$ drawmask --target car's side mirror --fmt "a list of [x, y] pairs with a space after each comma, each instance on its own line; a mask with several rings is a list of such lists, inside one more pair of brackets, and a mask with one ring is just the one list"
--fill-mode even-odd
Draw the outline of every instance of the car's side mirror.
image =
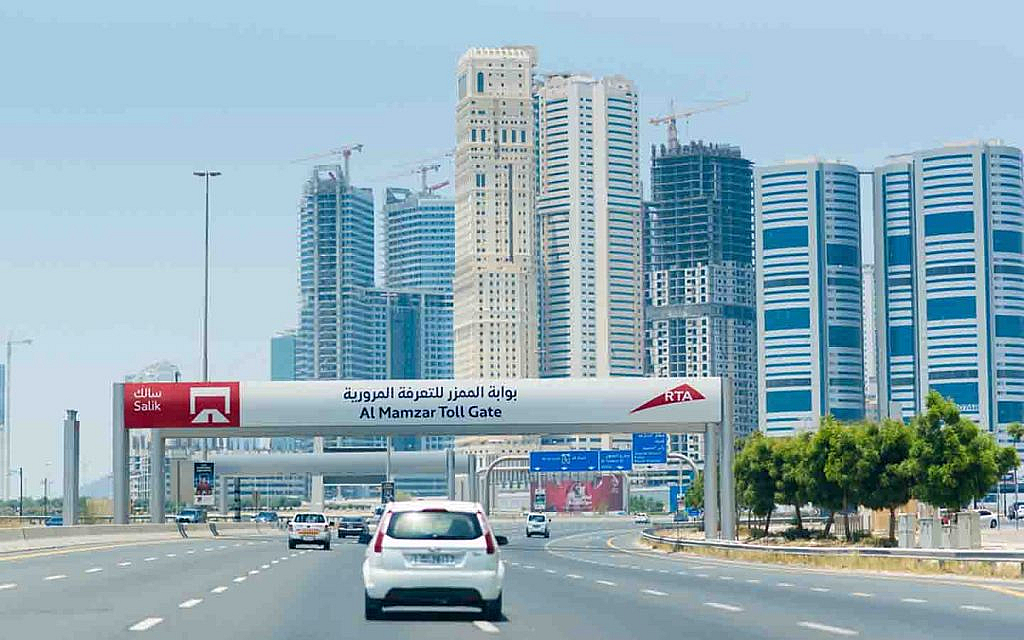
[[506, 546], [509, 542], [507, 536], [499, 535], [495, 535], [495, 539], [498, 546]]

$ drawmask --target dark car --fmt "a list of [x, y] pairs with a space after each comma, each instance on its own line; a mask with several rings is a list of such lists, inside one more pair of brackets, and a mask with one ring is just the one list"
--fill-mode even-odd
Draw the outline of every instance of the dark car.
[[55, 526], [63, 526], [63, 517], [58, 515], [47, 517], [45, 521], [44, 520], [44, 525], [48, 527]]
[[279, 518], [278, 514], [276, 512], [268, 511], [260, 511], [253, 519], [254, 522], [258, 522], [269, 523], [278, 522]]
[[365, 518], [358, 516], [344, 516], [339, 519], [337, 528], [338, 534], [338, 539], [350, 536], [359, 537], [366, 529]]
[[189, 523], [194, 524], [207, 522], [206, 512], [202, 509], [192, 508], [187, 508], [180, 511], [175, 518], [176, 523]]

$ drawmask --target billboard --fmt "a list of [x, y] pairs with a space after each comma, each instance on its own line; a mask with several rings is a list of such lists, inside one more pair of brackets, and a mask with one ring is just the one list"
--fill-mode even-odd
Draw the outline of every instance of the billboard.
[[610, 475], [591, 480], [574, 480], [570, 479], [531, 483], [531, 490], [535, 498], [535, 504], [539, 503], [538, 494], [543, 495], [546, 510], [561, 512], [603, 512], [623, 510], [623, 490], [621, 478]]
[[379, 432], [382, 427], [394, 433], [439, 429], [446, 433], [487, 433], [488, 427], [502, 433], [534, 433], [539, 425], [549, 430], [572, 425], [572, 432], [606, 432], [618, 426], [623, 431], [689, 431], [721, 419], [721, 380], [717, 378], [625, 378], [573, 379], [440, 380], [165, 383], [124, 384], [123, 404], [126, 428], [194, 428], [227, 427], [273, 429], [339, 427], [358, 432]]
[[212, 506], [214, 503], [213, 489], [214, 485], [214, 462], [195, 462], [193, 471], [194, 499], [196, 505], [203, 506]]

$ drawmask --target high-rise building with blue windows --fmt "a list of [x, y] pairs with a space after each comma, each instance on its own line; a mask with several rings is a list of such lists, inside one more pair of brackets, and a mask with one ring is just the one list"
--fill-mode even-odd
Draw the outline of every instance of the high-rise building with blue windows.
[[952, 399], [964, 413], [1007, 444], [1006, 424], [1024, 420], [1024, 192], [1021, 149], [994, 142], [977, 142], [946, 146], [896, 157], [874, 171], [875, 265], [877, 299], [879, 408], [884, 415], [906, 420], [922, 410], [929, 389]]
[[273, 336], [271, 340], [270, 368], [272, 381], [287, 381], [296, 379], [296, 331], [282, 331]]
[[844, 164], [813, 160], [756, 168], [754, 177], [759, 403], [759, 428], [769, 435], [787, 435], [816, 428], [821, 416], [830, 414], [841, 420], [862, 419], [865, 408], [865, 382], [863, 352], [859, 183], [858, 168]]

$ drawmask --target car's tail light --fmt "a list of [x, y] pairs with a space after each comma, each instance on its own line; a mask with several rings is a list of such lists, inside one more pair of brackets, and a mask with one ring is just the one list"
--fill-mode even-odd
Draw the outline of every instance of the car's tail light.
[[374, 553], [382, 553], [383, 547], [383, 539], [385, 534], [387, 522], [390, 518], [386, 518], [381, 520], [378, 525], [373, 549]]
[[487, 531], [485, 534], [486, 549], [486, 553], [490, 555], [496, 553], [496, 546], [494, 542], [493, 536], [491, 532]]

